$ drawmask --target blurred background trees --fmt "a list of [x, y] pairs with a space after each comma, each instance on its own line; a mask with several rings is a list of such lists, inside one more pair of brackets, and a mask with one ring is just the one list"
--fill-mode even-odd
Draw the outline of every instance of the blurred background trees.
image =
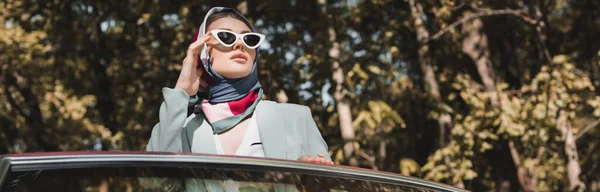
[[337, 163], [405, 174], [442, 182], [476, 191], [581, 191], [600, 190], [600, 130], [600, 39], [600, 2], [593, 0], [474, 1], [464, 0], [316, 0], [310, 1], [288, 0], [183, 1], [111, 0], [101, 1], [79, 0], [3, 0], [0, 4], [0, 154], [46, 151], [105, 150], [143, 150], [158, 116], [162, 87], [173, 87], [185, 52], [205, 14], [213, 6], [234, 7], [249, 17], [267, 38], [260, 54], [260, 77], [267, 99], [309, 106], [329, 146], [330, 153]]

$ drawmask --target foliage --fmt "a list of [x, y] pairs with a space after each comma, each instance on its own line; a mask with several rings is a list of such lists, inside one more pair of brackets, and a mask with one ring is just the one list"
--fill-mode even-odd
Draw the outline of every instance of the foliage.
[[[267, 40], [260, 53], [260, 79], [268, 99], [275, 100], [283, 93], [289, 102], [308, 105], [330, 148], [330, 153], [337, 163], [349, 165], [356, 159], [358, 166], [410, 175], [464, 187], [474, 191], [503, 190], [567, 191], [570, 183], [564, 124], [569, 126], [575, 137], [581, 171], [579, 177], [591, 191], [600, 182], [600, 135], [597, 127], [600, 116], [600, 22], [600, 3], [593, 0], [570, 1], [554, 0], [526, 1], [448, 1], [384, 0], [326, 1], [323, 13], [319, 1], [254, 1], [169, 1], [7, 0], [0, 3], [0, 154], [42, 151], [109, 150], [144, 150], [153, 125], [158, 122], [158, 109], [162, 101], [161, 88], [174, 86], [185, 52], [204, 14], [214, 5], [234, 7], [245, 13]], [[342, 154], [345, 142], [341, 136], [331, 61], [338, 61], [344, 77], [343, 88], [347, 91], [343, 101], [350, 105], [355, 139], [351, 143], [355, 151], [350, 158]], [[439, 86], [440, 97], [436, 98], [427, 91], [427, 77], [421, 66], [424, 61], [431, 64], [435, 75], [433, 79]], [[415, 27], [410, 1], [421, 6], [424, 31]], [[450, 114], [452, 125], [446, 133], [437, 125], [443, 114]], [[339, 58], [332, 59], [330, 51], [339, 48]], [[430, 39], [417, 39], [419, 33], [427, 32]], [[520, 181], [536, 181], [530, 186]], [[439, 142], [446, 136], [451, 139], [447, 142]]]

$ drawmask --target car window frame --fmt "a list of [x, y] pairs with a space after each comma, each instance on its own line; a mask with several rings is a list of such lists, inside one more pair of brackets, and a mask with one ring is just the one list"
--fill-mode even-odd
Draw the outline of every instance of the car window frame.
[[263, 171], [286, 172], [300, 174], [347, 179], [351, 179], [378, 183], [411, 187], [436, 191], [467, 191], [447, 185], [417, 178], [384, 172], [352, 167], [335, 165], [324, 165], [293, 161], [274, 159], [257, 158], [233, 156], [190, 154], [152, 153], [102, 153], [74, 154], [64, 153], [66, 154], [46, 155], [42, 155], [8, 156], [0, 158], [0, 189], [3, 189], [5, 182], [11, 172], [63, 169], [104, 167], [169, 167], [186, 165], [192, 168], [216, 168], [231, 169], [249, 171]]

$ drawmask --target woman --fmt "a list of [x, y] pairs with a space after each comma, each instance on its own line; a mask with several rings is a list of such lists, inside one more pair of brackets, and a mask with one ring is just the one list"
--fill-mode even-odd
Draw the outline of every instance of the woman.
[[[249, 21], [241, 14], [230, 8], [215, 7], [208, 12], [196, 35], [195, 40], [189, 47], [175, 88], [162, 88], [164, 101], [160, 108], [159, 123], [154, 126], [146, 151], [186, 152], [261, 157], [295, 160], [326, 164], [333, 164], [327, 150], [327, 146], [316, 126], [308, 107], [291, 104], [279, 104], [271, 101], [261, 100], [263, 92], [258, 81], [258, 48], [265, 38], [262, 34], [257, 33]], [[194, 105], [194, 113], [187, 117], [188, 105]]]

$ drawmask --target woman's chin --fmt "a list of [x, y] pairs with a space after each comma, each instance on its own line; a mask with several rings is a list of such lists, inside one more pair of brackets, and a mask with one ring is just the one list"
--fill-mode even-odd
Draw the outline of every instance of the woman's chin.
[[214, 70], [222, 76], [231, 79], [235, 79], [242, 78], [247, 76], [251, 73], [252, 69], [252, 64], [242, 64], [234, 62], [229, 62], [227, 63], [223, 63], [223, 65], [215, 66], [213, 65]]
[[250, 73], [250, 71], [245, 71], [247, 70], [241, 71], [232, 71], [230, 70], [226, 72], [220, 72], [216, 71], [224, 77], [231, 79], [236, 79], [245, 77], [249, 75]]

